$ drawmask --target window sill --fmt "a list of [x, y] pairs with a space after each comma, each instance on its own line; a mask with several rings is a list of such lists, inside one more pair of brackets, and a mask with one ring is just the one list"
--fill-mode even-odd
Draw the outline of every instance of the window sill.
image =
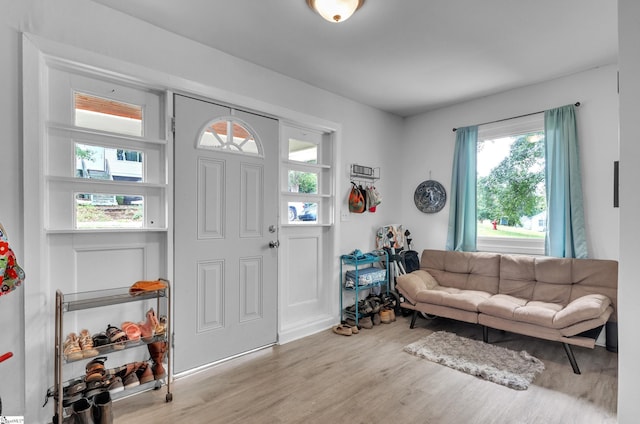
[[544, 239], [510, 238], [512, 237], [477, 237], [477, 251], [513, 254], [527, 254], [544, 256]]

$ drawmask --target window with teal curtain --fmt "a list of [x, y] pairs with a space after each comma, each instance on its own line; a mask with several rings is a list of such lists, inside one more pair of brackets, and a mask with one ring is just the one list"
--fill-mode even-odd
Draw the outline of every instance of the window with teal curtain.
[[478, 126], [470, 126], [456, 129], [456, 142], [454, 154], [450, 199], [450, 210], [446, 250], [476, 251], [477, 220], [476, 215], [476, 198], [477, 140]]
[[545, 111], [546, 164], [545, 169], [548, 217], [545, 244], [545, 254], [549, 256], [574, 258], [586, 258], [588, 255], [586, 239], [577, 131], [574, 104]]

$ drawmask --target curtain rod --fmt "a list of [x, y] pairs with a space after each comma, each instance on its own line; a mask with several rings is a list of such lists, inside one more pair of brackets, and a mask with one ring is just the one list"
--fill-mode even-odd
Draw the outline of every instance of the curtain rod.
[[[543, 111], [537, 111], [539, 112], [535, 112], [521, 115], [509, 118], [506, 118], [492, 121], [479, 124], [476, 125], [479, 125], [477, 126], [490, 124], [519, 118], [533, 115], [545, 112]], [[579, 107], [581, 103], [577, 101], [574, 105], [575, 107]], [[453, 132], [454, 132], [458, 129], [457, 128], [453, 128]]]

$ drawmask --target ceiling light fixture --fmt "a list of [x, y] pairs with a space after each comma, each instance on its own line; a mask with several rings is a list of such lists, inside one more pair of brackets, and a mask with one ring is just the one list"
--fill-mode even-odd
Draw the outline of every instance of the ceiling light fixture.
[[315, 11], [328, 21], [336, 23], [345, 21], [357, 10], [361, 7], [365, 0], [306, 0], [309, 7]]

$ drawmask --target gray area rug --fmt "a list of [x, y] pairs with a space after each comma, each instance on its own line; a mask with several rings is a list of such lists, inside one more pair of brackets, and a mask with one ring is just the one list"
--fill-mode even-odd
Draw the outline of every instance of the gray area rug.
[[516, 352], [509, 349], [462, 337], [440, 330], [404, 347], [404, 351], [414, 355], [487, 380], [499, 384], [518, 390], [526, 390], [535, 377], [545, 369], [543, 362], [524, 351]]

